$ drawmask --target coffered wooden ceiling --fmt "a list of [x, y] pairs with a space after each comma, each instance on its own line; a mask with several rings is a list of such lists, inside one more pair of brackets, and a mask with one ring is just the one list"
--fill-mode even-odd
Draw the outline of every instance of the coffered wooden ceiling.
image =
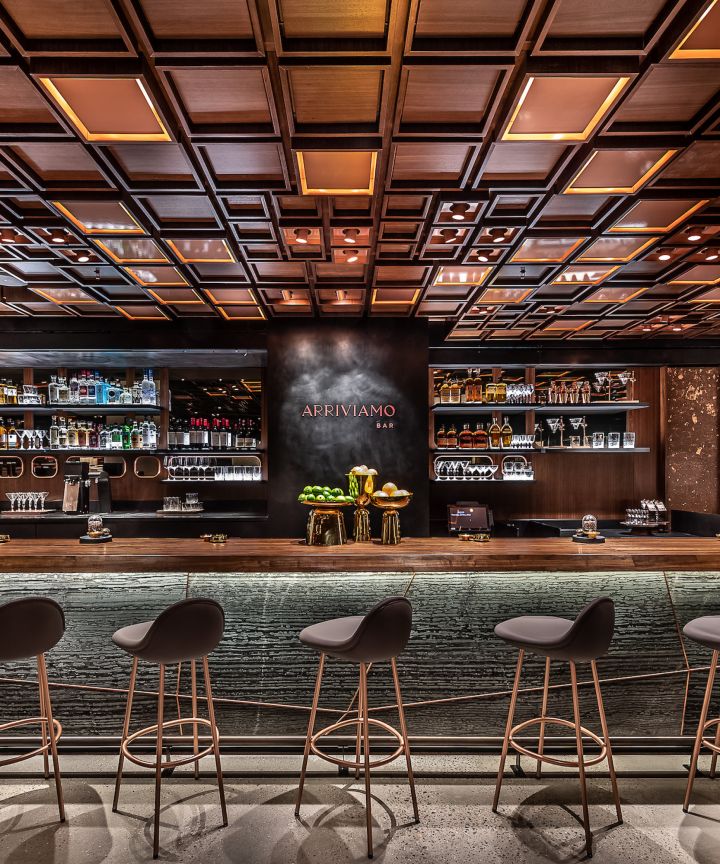
[[422, 316], [444, 325], [448, 340], [557, 340], [720, 336], [720, 0], [122, 0], [0, 0], [0, 314], [11, 328], [13, 316], [115, 316], [159, 322], [201, 316], [248, 321], [294, 316]]

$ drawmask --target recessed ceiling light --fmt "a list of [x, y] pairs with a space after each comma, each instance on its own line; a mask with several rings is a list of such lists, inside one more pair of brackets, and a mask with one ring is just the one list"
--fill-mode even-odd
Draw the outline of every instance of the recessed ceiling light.
[[666, 261], [671, 259], [671, 255], [667, 253], [663, 253], [663, 254], [658, 255], [658, 259], [662, 261]]
[[452, 215], [451, 218], [456, 221], [464, 221], [467, 213], [470, 208], [467, 203], [460, 202], [460, 203], [453, 204], [450, 208], [450, 211]]
[[645, 326], [642, 328], [643, 332], [651, 332], [651, 329], [653, 329], [649, 326]]
[[458, 233], [459, 233], [457, 229], [446, 228], [442, 229], [438, 232], [443, 239], [443, 243], [453, 243], [458, 237]]
[[476, 257], [477, 261], [485, 263], [489, 261], [488, 256], [479, 254]]
[[348, 249], [350, 250], [345, 250], [346, 258], [347, 263], [353, 263], [357, 261], [359, 256], [359, 253], [357, 249]]
[[50, 233], [50, 238], [51, 242], [59, 244], [66, 242], [66, 235], [64, 230], [55, 230]]
[[679, 326], [675, 326], [672, 328], [673, 332], [679, 332], [683, 329]]
[[698, 233], [699, 229], [694, 228], [692, 229], [688, 229], [687, 235], [687, 239], [694, 242], [698, 241], [702, 238], [702, 234]]
[[359, 229], [355, 228], [346, 228], [342, 230], [344, 242], [351, 244], [357, 242], [359, 234]]
[[506, 229], [502, 228], [492, 228], [487, 231], [487, 233], [492, 239], [494, 243], [502, 242], [505, 237], [506, 233]]
[[86, 263], [90, 261], [90, 255], [86, 253], [83, 253], [78, 256], [78, 259], [77, 259], [79, 263]]
[[707, 255], [705, 260], [710, 261], [716, 260], [718, 257], [718, 253], [716, 252], [712, 252], [711, 254]]
[[294, 231], [296, 242], [303, 245], [307, 244], [311, 233], [309, 229], [305, 228], [295, 228]]

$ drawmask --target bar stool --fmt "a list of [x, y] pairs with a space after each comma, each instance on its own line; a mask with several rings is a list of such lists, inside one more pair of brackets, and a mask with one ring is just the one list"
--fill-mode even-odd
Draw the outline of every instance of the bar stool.
[[[393, 596], [380, 601], [364, 616], [354, 616], [330, 620], [307, 627], [299, 634], [300, 642], [321, 652], [305, 745], [294, 816], [299, 817], [310, 750], [321, 758], [339, 766], [354, 770], [357, 779], [360, 769], [364, 769], [368, 858], [373, 858], [371, 795], [371, 769], [390, 763], [405, 754], [415, 822], [419, 822], [419, 817], [407, 730], [397, 667], [396, 658], [405, 648], [410, 635], [412, 620], [412, 608], [410, 602], [403, 596]], [[326, 657], [330, 656], [338, 660], [359, 665], [358, 709], [356, 718], [343, 719], [317, 732], [314, 729]], [[385, 722], [369, 716], [367, 678], [371, 664], [390, 661], [400, 723], [399, 731]], [[318, 745], [320, 739], [332, 733], [351, 726], [356, 727], [356, 752], [354, 761], [338, 758], [323, 752]], [[369, 729], [370, 725], [382, 729], [396, 739], [398, 746], [391, 755], [370, 762]], [[361, 738], [363, 758], [361, 762]]]
[[[592, 836], [589, 821], [585, 768], [607, 759], [618, 823], [622, 824], [622, 815], [610, 741], [596, 664], [597, 658], [606, 654], [612, 640], [614, 627], [614, 602], [608, 598], [599, 598], [588, 604], [578, 615], [575, 621], [553, 616], [522, 616], [505, 621], [495, 627], [495, 634], [509, 644], [518, 648], [519, 652], [492, 808], [493, 812], [497, 812], [508, 748], [537, 760], [537, 776], [539, 777], [542, 763], [578, 768], [587, 856], [592, 857]], [[525, 652], [546, 657], [541, 716], [513, 726], [513, 721]], [[568, 661], [570, 668], [574, 721], [547, 716], [550, 664], [553, 659]], [[581, 725], [576, 663], [590, 661], [602, 732], [602, 738]], [[576, 737], [577, 761], [562, 760], [544, 755], [545, 728], [549, 723], [573, 729]], [[538, 752], [534, 752], [519, 744], [516, 737], [527, 728], [536, 724], [540, 725]], [[583, 737], [588, 737], [598, 745], [601, 754], [590, 759], [584, 758]]]
[[[223, 822], [225, 827], [228, 823], [219, 749], [219, 735], [216, 723], [207, 655], [215, 649], [223, 634], [225, 621], [223, 609], [216, 601], [204, 598], [189, 598], [166, 608], [155, 620], [123, 627], [114, 633], [112, 639], [115, 644], [133, 657], [112, 810], [117, 811], [124, 762], [126, 758], [135, 764], [155, 770], [155, 794], [153, 858], [158, 858], [159, 851], [160, 803], [162, 770], [197, 762], [208, 754], [214, 754]], [[157, 724], [130, 734], [131, 714], [139, 659], [159, 665]], [[164, 721], [165, 665], [179, 664], [185, 661], [191, 662], [191, 686], [192, 716], [171, 721]], [[193, 729], [193, 755], [163, 762], [163, 735], [166, 729], [190, 724]], [[156, 752], [154, 761], [142, 759], [132, 754], [129, 748], [135, 740], [156, 733]], [[199, 718], [197, 708], [197, 683], [196, 660], [202, 660], [203, 672], [209, 719]], [[211, 745], [199, 751], [198, 725], [210, 727]]]
[[64, 801], [57, 749], [57, 742], [62, 733], [62, 725], [53, 715], [45, 658], [45, 654], [59, 642], [65, 631], [65, 618], [61, 607], [53, 599], [42, 597], [27, 597], [0, 605], [0, 662], [28, 659], [34, 656], [37, 662], [39, 693], [39, 716], [16, 720], [0, 725], [0, 732], [24, 726], [40, 724], [43, 745], [35, 750], [0, 761], [0, 767], [26, 760], [42, 753], [44, 764], [44, 777], [49, 779], [48, 749], [51, 753], [60, 823], [65, 821]]
[[[704, 699], [701, 710], [699, 723], [693, 750], [687, 787], [683, 807], [684, 812], [688, 812], [701, 749], [703, 745], [713, 753], [710, 773], [711, 779], [715, 776], [717, 757], [720, 752], [720, 717], [708, 720], [708, 716], [720, 651], [720, 616], [703, 616], [690, 621], [683, 629], [683, 633], [691, 640], [713, 650]], [[717, 725], [714, 744], [704, 738], [705, 731]]]

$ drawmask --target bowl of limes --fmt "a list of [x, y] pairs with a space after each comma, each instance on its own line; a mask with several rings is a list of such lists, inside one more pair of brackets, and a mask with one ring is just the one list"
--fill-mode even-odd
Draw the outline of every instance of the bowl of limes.
[[310, 507], [329, 509], [337, 509], [350, 506], [354, 503], [354, 498], [346, 493], [338, 487], [334, 487], [314, 485], [306, 485], [298, 496], [298, 501]]

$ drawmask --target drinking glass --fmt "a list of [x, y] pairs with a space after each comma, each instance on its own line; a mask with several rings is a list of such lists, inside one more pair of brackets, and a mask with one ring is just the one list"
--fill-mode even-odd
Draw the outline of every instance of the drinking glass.
[[636, 433], [634, 432], [624, 432], [623, 435], [623, 448], [635, 448]]
[[48, 496], [49, 496], [49, 492], [45, 491], [44, 492], [40, 492], [38, 493], [40, 498], [41, 504], [40, 508], [42, 512], [43, 511], [45, 510], [45, 501]]
[[592, 435], [592, 447], [596, 449], [603, 449], [605, 446], [605, 434], [602, 432], [593, 432]]
[[9, 492], [5, 494], [9, 500], [11, 504], [11, 512], [15, 512], [15, 505], [18, 497], [18, 493], [14, 492]]
[[608, 434], [607, 438], [608, 442], [608, 448], [613, 449], [620, 449], [620, 444], [621, 438], [620, 433], [612, 432]]
[[253, 465], [252, 476], [253, 481], [260, 481], [262, 478], [262, 473], [261, 466], [257, 465]]

